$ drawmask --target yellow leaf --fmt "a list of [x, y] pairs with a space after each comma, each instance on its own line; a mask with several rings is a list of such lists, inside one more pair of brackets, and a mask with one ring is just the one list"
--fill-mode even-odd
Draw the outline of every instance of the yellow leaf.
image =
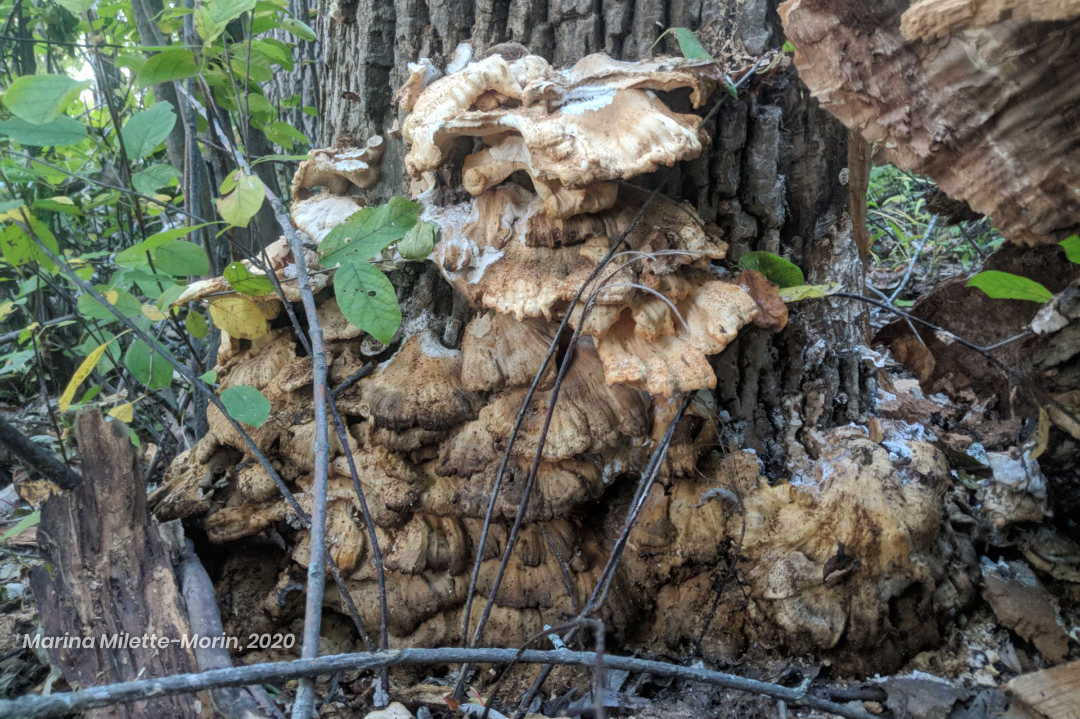
[[62, 413], [70, 407], [76, 391], [95, 368], [111, 341], [97, 347], [84, 359], [72, 377], [59, 399], [59, 408]]
[[1049, 438], [1050, 423], [1050, 419], [1049, 415], [1045, 409], [1040, 407], [1035, 435], [1036, 439], [1036, 445], [1031, 453], [1032, 459], [1036, 459], [1046, 450]]
[[211, 301], [209, 307], [210, 314], [216, 326], [232, 337], [240, 339], [255, 339], [267, 333], [267, 321], [265, 315], [254, 302], [242, 296], [235, 295], [217, 298]]
[[130, 423], [133, 419], [133, 403], [129, 402], [113, 407], [108, 413], [108, 415], [124, 423]]
[[167, 315], [155, 306], [148, 304], [143, 304], [141, 307], [142, 314], [152, 321], [158, 321], [167, 319]]
[[105, 299], [111, 304], [115, 305], [119, 298], [119, 294], [117, 290], [111, 290], [105, 294]]
[[50, 197], [50, 201], [70, 206], [74, 206], [74, 202], [70, 198], [66, 196], [55, 196], [51, 198]]
[[15, 310], [15, 304], [11, 301], [6, 301], [0, 304], [0, 320], [3, 320]]

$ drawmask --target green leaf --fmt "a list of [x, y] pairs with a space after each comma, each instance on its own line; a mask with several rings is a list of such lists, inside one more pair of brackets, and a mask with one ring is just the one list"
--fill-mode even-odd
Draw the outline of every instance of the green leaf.
[[788, 303], [809, 299], [823, 297], [832, 294], [839, 289], [839, 283], [829, 283], [824, 285], [801, 285], [784, 288], [779, 291], [779, 296], [783, 302]]
[[311, 27], [301, 21], [291, 17], [283, 17], [280, 21], [280, 26], [288, 32], [301, 39], [310, 42], [316, 40], [316, 34]]
[[267, 276], [254, 274], [246, 266], [239, 262], [233, 262], [225, 268], [223, 275], [225, 280], [229, 282], [233, 289], [243, 294], [251, 296], [273, 295], [276, 291], [272, 282]]
[[237, 18], [245, 12], [253, 9], [256, 4], [255, 0], [206, 0], [195, 10], [194, 21], [196, 30], [206, 45], [211, 44], [225, 29], [229, 22]]
[[382, 206], [364, 208], [351, 216], [343, 223], [335, 227], [319, 245], [323, 255], [320, 263], [325, 267], [330, 268], [353, 258], [368, 260], [378, 255], [387, 247], [405, 236], [408, 230], [416, 223], [420, 205], [401, 197], [394, 197]]
[[429, 256], [436, 241], [437, 225], [426, 221], [417, 221], [401, 240], [397, 248], [402, 257], [408, 260], [424, 261]]
[[172, 48], [149, 58], [139, 69], [137, 75], [137, 83], [140, 88], [144, 88], [161, 83], [187, 78], [196, 75], [198, 71], [194, 54], [190, 51], [182, 48]]
[[1069, 261], [1073, 263], [1080, 264], [1080, 236], [1074, 234], [1058, 243], [1064, 250]]
[[782, 288], [789, 288], [805, 284], [805, 279], [802, 271], [798, 266], [779, 256], [768, 252], [756, 251], [742, 254], [739, 259], [739, 268], [746, 270], [755, 270], [760, 272], [768, 279]]
[[202, 339], [206, 337], [208, 330], [208, 325], [206, 320], [201, 313], [194, 311], [189, 311], [184, 322], [189, 333], [197, 339]]
[[152, 153], [155, 149], [168, 135], [176, 123], [176, 116], [172, 105], [166, 101], [160, 101], [148, 110], [140, 112], [132, 116], [124, 125], [121, 132], [128, 154], [131, 159], [141, 158]]
[[95, 1], [96, 0], [56, 0], [56, 2], [76, 16], [80, 16], [92, 7]]
[[163, 311], [170, 307], [183, 293], [187, 289], [186, 285], [180, 284], [166, 287], [156, 302], [157, 307]]
[[64, 197], [56, 197], [54, 198], [45, 198], [34, 201], [32, 209], [52, 212], [56, 212], [73, 216], [83, 216], [83, 212], [68, 198]]
[[135, 340], [125, 353], [124, 365], [136, 380], [152, 391], [167, 387], [172, 383], [173, 369], [167, 360], [158, 354], [145, 342], [141, 340]]
[[152, 250], [151, 256], [157, 268], [169, 274], [177, 276], [204, 275], [209, 272], [209, 260], [204, 249], [200, 245], [184, 240], [171, 240], [163, 245]]
[[[141, 304], [137, 298], [125, 289], [115, 288], [111, 289], [104, 285], [95, 285], [95, 289], [105, 297], [111, 292], [116, 292], [116, 298], [112, 304], [126, 317], [136, 317], [142, 315]], [[91, 294], [83, 293], [77, 297], [77, 310], [80, 315], [87, 318], [100, 319], [109, 322], [114, 322], [118, 321], [111, 311], [100, 303]]]
[[132, 183], [137, 191], [146, 195], [153, 195], [158, 189], [169, 185], [173, 179], [179, 178], [181, 174], [177, 169], [166, 163], [153, 165], [145, 170], [134, 174], [132, 178]]
[[679, 46], [680, 51], [684, 58], [694, 60], [705, 60], [710, 61], [714, 59], [703, 46], [691, 29], [680, 27], [669, 28], [662, 33], [653, 44], [653, 48], [669, 33], [674, 35]]
[[42, 125], [55, 121], [83, 90], [91, 86], [91, 81], [79, 82], [65, 75], [29, 75], [16, 78], [4, 93], [3, 102], [15, 116], [33, 125]]
[[242, 175], [238, 173], [235, 178], [235, 187], [226, 195], [217, 200], [218, 213], [230, 224], [235, 226], [246, 227], [251, 219], [260, 209], [265, 197], [265, 188], [262, 182], [256, 175]]
[[794, 53], [795, 47], [791, 41], [785, 41], [782, 47], [782, 52], [787, 53]]
[[41, 516], [40, 510], [31, 513], [23, 517], [10, 529], [0, 536], [0, 542], [6, 542], [10, 539], [19, 535], [28, 529], [39, 524]]
[[22, 145], [31, 146], [63, 146], [75, 144], [87, 137], [87, 130], [86, 126], [70, 117], [62, 115], [54, 120], [44, 124], [34, 124], [20, 118], [12, 118], [0, 123], [0, 135], [5, 135]]
[[202, 381], [212, 385], [217, 381], [217, 371], [213, 370], [209, 370], [197, 378]]
[[338, 269], [334, 278], [335, 297], [344, 316], [351, 323], [371, 335], [384, 344], [389, 344], [401, 323], [402, 316], [392, 284], [382, 272], [364, 260], [355, 259], [344, 264]]
[[146, 253], [166, 244], [170, 241], [181, 238], [196, 230], [213, 223], [204, 223], [198, 225], [174, 228], [160, 232], [150, 236], [144, 241], [117, 253], [115, 260], [117, 264], [128, 267], [134, 267], [146, 264]]
[[265, 423], [269, 416], [271, 409], [271, 404], [260, 391], [252, 387], [244, 385], [238, 385], [226, 389], [221, 392], [220, 397], [228, 412], [232, 417], [254, 428], [259, 428]]
[[979, 272], [970, 278], [966, 286], [979, 288], [988, 296], [995, 299], [1017, 299], [1045, 303], [1051, 300], [1053, 296], [1051, 292], [1041, 284], [1027, 278], [1011, 273], [993, 270]]

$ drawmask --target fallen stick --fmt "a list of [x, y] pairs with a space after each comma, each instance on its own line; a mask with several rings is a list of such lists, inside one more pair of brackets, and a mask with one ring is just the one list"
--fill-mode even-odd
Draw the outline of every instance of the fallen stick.
[[[596, 653], [565, 650], [549, 651], [483, 648], [477, 649], [447, 647], [435, 649], [407, 649], [343, 654], [284, 662], [275, 662], [93, 687], [81, 691], [28, 696], [13, 700], [0, 700], [0, 717], [17, 717], [24, 719], [60, 716], [93, 708], [138, 701], [153, 697], [186, 693], [215, 688], [284, 681], [343, 672], [404, 665], [470, 663], [503, 663], [516, 660], [520, 663], [595, 666]], [[630, 657], [604, 654], [604, 667], [672, 677], [770, 697], [794, 705], [805, 706], [850, 719], [872, 719], [871, 715], [862, 709], [836, 703], [799, 689], [710, 670]]]

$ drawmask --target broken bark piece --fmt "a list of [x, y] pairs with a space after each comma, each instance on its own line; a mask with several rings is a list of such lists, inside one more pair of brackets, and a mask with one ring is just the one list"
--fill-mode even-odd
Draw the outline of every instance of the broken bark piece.
[[[46, 637], [94, 638], [87, 646], [48, 648], [49, 660], [61, 669], [70, 684], [82, 687], [197, 671], [195, 656], [178, 642], [151, 646], [112, 646], [99, 637], [155, 635], [163, 640], [181, 639], [191, 633], [168, 550], [155, 523], [148, 519], [143, 476], [123, 423], [107, 421], [97, 410], [79, 412], [74, 425], [85, 480], [77, 487], [47, 500], [42, 508], [38, 542], [45, 562], [30, 569], [30, 580]], [[201, 717], [198, 705], [210, 701], [205, 694], [147, 698], [142, 702], [89, 711], [86, 716], [106, 718]]]
[[1026, 707], [1049, 719], [1074, 719], [1080, 715], [1080, 660], [1016, 677], [1007, 684], [1008, 690]]
[[971, 29], [983, 28], [1006, 20], [1047, 22], [1068, 20], [1080, 15], [1080, 2], [1072, 0], [977, 0], [921, 0], [912, 5], [901, 17], [901, 31], [906, 39], [928, 41]]
[[[1080, 39], [1080, 20], [1075, 2], [1032, 2], [1008, 0], [925, 0], [910, 7], [908, 0], [839, 4], [822, 0], [789, 0], [779, 7], [787, 38], [795, 45], [794, 61], [800, 76], [824, 108], [874, 145], [881, 160], [934, 179], [951, 198], [966, 201], [973, 211], [992, 217], [997, 228], [1011, 241], [1030, 245], [1055, 243], [1080, 229], [1080, 147], [1074, 141], [1074, 129], [1080, 122], [1080, 90], [1074, 58]], [[1043, 17], [1057, 22], [1034, 22]]]
[[1061, 625], [1050, 595], [1027, 565], [1022, 562], [1001, 562], [994, 564], [985, 559], [982, 567], [985, 584], [983, 596], [989, 604], [1000, 622], [1026, 641], [1031, 642], [1047, 661], [1054, 663], [1062, 662], [1068, 653], [1069, 638]]

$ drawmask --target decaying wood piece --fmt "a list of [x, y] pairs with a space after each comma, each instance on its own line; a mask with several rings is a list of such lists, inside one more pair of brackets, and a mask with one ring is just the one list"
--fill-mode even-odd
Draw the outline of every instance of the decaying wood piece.
[[[76, 417], [75, 432], [82, 462], [83, 480], [78, 486], [44, 502], [37, 538], [46, 564], [32, 568], [31, 582], [46, 637], [93, 638], [92, 647], [49, 648], [50, 661], [61, 668], [70, 684], [81, 687], [196, 671], [194, 655], [178, 643], [148, 646], [130, 643], [129, 638], [141, 643], [144, 636], [172, 640], [190, 635], [185, 609], [175, 578], [168, 550], [155, 523], [148, 518], [143, 477], [123, 423], [106, 421], [98, 411], [83, 411]], [[94, 710], [87, 716], [117, 718], [200, 717], [206, 696], [186, 695], [148, 699], [138, 703]], [[105, 645], [119, 639], [117, 647]]]
[[[644, 88], [684, 88], [699, 105], [712, 87], [716, 67], [672, 59], [636, 65], [589, 58], [587, 103], [571, 73], [556, 73], [543, 59], [493, 56], [440, 79], [421, 62], [400, 97], [413, 114], [403, 125], [423, 219], [440, 225], [430, 263], [402, 267], [420, 279], [404, 301], [402, 330], [375, 370], [336, 397], [350, 428], [349, 442], [331, 445], [327, 547], [342, 569], [366, 623], [379, 618], [376, 574], [346, 460], [351, 454], [385, 558], [391, 646], [443, 646], [463, 641], [462, 617], [473, 556], [481, 555], [476, 591], [485, 596], [499, 582], [484, 641], [511, 646], [576, 614], [591, 596], [624, 519], [633, 486], [682, 401], [672, 395], [716, 387], [715, 360], [743, 332], [782, 331], [789, 317], [775, 287], [758, 273], [737, 274], [714, 263], [728, 250], [720, 229], [683, 204], [660, 197], [625, 237], [628, 250], [586, 287], [590, 314], [577, 307], [567, 320], [583, 334], [561, 386], [524, 521], [502, 580], [498, 574], [551, 399], [551, 376], [544, 376], [511, 452], [486, 542], [480, 546], [487, 503], [522, 399], [575, 295], [640, 209], [648, 193], [623, 182], [638, 173], [696, 155], [703, 142], [686, 115], [645, 161], [619, 150], [598, 118], [620, 96], [638, 97]], [[914, 449], [897, 459], [862, 435], [810, 436], [816, 452], [832, 462], [827, 476], [805, 461], [788, 481], [769, 484], [754, 454], [715, 452], [719, 431], [712, 412], [693, 406], [673, 430], [674, 441], [601, 615], [615, 638], [656, 652], [678, 650], [702, 641], [708, 657], [731, 659], [752, 639], [789, 650], [829, 652], [841, 661], [892, 667], [939, 636], [935, 619], [962, 604], [971, 593], [962, 562], [939, 535], [943, 484], [934, 457]], [[244, 448], [221, 417], [210, 411], [210, 435], [175, 461], [153, 502], [163, 514], [200, 524], [214, 544], [280, 531], [290, 542], [292, 565], [272, 582], [251, 587], [252, 626], [281, 625], [297, 618], [297, 603], [286, 600], [309, 557], [311, 539], [257, 471], [237, 465]], [[221, 388], [244, 384], [259, 388], [272, 404], [271, 418], [252, 435], [272, 455], [304, 508], [312, 502], [310, 367], [290, 329], [280, 323], [255, 341], [223, 344], [217, 368]], [[346, 184], [324, 179], [326, 192], [293, 205], [293, 220], [314, 246], [359, 205], [331, 189]], [[506, 143], [539, 143], [550, 126], [571, 122], [579, 131], [562, 154], [531, 150], [526, 174], [503, 175]], [[716, 575], [740, 556], [741, 512], [748, 512], [748, 593], [726, 591], [715, 621], [708, 622]], [[336, 322], [328, 346], [331, 376], [355, 373], [371, 339]], [[455, 138], [462, 135], [491, 142], [465, 163], [483, 177], [467, 189], [440, 185], [461, 166]], [[615, 186], [602, 204], [551, 204], [535, 181], [558, 181], [563, 191]], [[451, 292], [465, 308], [463, 332], [450, 333], [432, 309], [438, 292]], [[670, 118], [660, 95], [647, 97], [642, 137]], [[296, 262], [315, 263], [314, 252], [302, 258], [282, 254], [274, 269], [286, 278]], [[323, 293], [320, 316], [341, 312]], [[213, 279], [181, 300], [202, 300]], [[890, 649], [867, 657], [864, 649], [888, 641]], [[707, 496], [743, 497], [733, 506]], [[854, 585], [860, 601], [847, 600]]]
[[1023, 21], [1064, 21], [1080, 16], [1080, 3], [1076, 0], [918, 0], [901, 17], [901, 31], [908, 40], [929, 40], [958, 33], [968, 29], [981, 28], [1009, 19]]
[[1014, 678], [1007, 685], [1008, 689], [1023, 706], [1037, 712], [1048, 719], [1077, 719], [1080, 715], [1080, 660]]
[[779, 8], [787, 36], [796, 46], [795, 61], [800, 76], [824, 108], [876, 146], [879, 158], [933, 178], [950, 197], [967, 202], [974, 211], [990, 216], [1005, 237], [1023, 244], [1053, 243], [1080, 229], [1080, 148], [1075, 129], [1080, 123], [1080, 71], [1074, 59], [1080, 46], [1080, 4], [1072, 0], [1046, 2], [1007, 0], [925, 0], [909, 8], [908, 0], [833, 2], [825, 0], [788, 0]]

